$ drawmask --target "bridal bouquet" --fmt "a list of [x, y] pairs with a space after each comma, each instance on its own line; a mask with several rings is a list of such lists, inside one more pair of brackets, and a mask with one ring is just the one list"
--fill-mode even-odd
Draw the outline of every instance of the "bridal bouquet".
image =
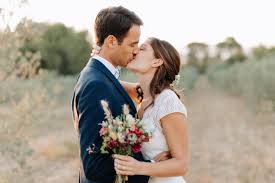
[[[129, 112], [129, 108], [127, 105], [123, 105], [123, 113], [115, 118], [113, 117], [108, 105], [107, 101], [101, 100], [101, 104], [103, 108], [105, 116], [105, 120], [100, 123], [101, 128], [99, 133], [103, 140], [102, 147], [101, 145], [100, 152], [103, 153], [108, 153], [111, 151], [116, 154], [124, 155], [133, 156], [133, 154], [141, 151], [141, 146], [142, 142], [148, 142], [151, 137], [152, 131], [146, 130], [145, 125], [142, 121], [138, 119], [133, 117]], [[127, 176], [118, 175], [115, 182], [122, 183], [128, 180]], [[95, 152], [93, 148], [90, 147], [86, 150], [90, 153]]]

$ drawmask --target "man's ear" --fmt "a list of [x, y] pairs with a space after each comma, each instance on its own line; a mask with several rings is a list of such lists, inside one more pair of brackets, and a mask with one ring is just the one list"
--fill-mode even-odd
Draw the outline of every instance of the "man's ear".
[[114, 47], [118, 46], [118, 41], [116, 37], [112, 35], [110, 35], [105, 39], [105, 43], [106, 42], [108, 47], [111, 48], [116, 48]]
[[164, 62], [162, 59], [154, 59], [152, 65], [152, 67], [157, 67], [161, 66]]

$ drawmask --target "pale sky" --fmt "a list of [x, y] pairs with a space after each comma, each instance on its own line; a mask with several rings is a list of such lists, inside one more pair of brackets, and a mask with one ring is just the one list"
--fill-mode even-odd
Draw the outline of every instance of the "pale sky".
[[[275, 45], [275, 0], [168, 0], [135, 0], [137, 1], [108, 0], [29, 0], [29, 5], [16, 11], [16, 16], [13, 20], [14, 24], [19, 17], [26, 16], [38, 21], [61, 22], [78, 30], [83, 29], [87, 29], [91, 34], [94, 19], [100, 9], [110, 6], [116, 6], [121, 5], [133, 11], [142, 18], [144, 25], [142, 29], [141, 43], [147, 37], [154, 36], [168, 41], [179, 49], [184, 47], [191, 42], [204, 42], [212, 45], [224, 40], [227, 36], [234, 36], [243, 46], [248, 47], [255, 46], [259, 44], [271, 45]], [[16, 0], [1, 0], [0, 6], [4, 7]]]

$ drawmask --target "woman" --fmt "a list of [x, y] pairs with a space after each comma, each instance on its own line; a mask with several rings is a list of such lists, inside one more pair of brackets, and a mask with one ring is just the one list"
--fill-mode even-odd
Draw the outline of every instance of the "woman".
[[[129, 156], [114, 155], [115, 161], [115, 168], [117, 173], [123, 175], [147, 175], [151, 177], [148, 183], [183, 183], [185, 182], [182, 176], [186, 173], [187, 167], [188, 148], [187, 131], [187, 112], [185, 107], [179, 98], [179, 96], [173, 89], [172, 84], [179, 73], [180, 67], [180, 58], [178, 53], [174, 47], [167, 42], [156, 38], [148, 38], [145, 43], [141, 45], [139, 53], [133, 61], [128, 64], [127, 68], [138, 75], [140, 86], [143, 92], [143, 99], [138, 114], [141, 119], [150, 127], [153, 132], [153, 135], [150, 141], [142, 144], [142, 153], [145, 159], [151, 160], [160, 153], [165, 151], [169, 151], [171, 155], [170, 159], [164, 161], [152, 163], [140, 162]], [[127, 91], [132, 91], [128, 87]]]

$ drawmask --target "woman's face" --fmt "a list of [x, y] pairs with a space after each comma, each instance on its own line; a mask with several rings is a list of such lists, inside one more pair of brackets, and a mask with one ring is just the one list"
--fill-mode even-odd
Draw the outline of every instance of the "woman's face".
[[149, 72], [155, 69], [154, 65], [154, 61], [157, 59], [154, 57], [154, 53], [153, 49], [150, 44], [150, 40], [148, 38], [140, 47], [139, 53], [137, 54], [136, 58], [127, 65], [127, 68], [133, 72], [136, 73], [144, 74]]

